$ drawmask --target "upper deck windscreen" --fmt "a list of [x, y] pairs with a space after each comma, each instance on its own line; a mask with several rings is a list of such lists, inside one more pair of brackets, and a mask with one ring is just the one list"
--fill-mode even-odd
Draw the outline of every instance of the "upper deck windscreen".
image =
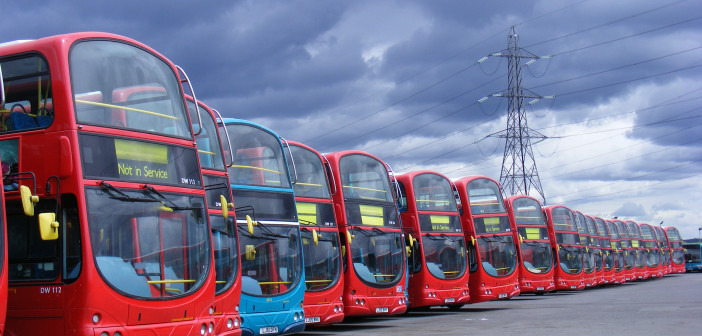
[[426, 173], [415, 176], [413, 180], [414, 196], [418, 211], [444, 211], [457, 212], [457, 208], [453, 190], [449, 181], [441, 176], [434, 174]]
[[289, 147], [292, 154], [293, 160], [287, 163], [290, 165], [294, 162], [294, 171], [296, 175], [296, 182], [293, 187], [297, 197], [304, 197], [330, 199], [329, 185], [325, 173], [323, 164], [318, 155], [308, 149], [294, 145]]
[[262, 129], [248, 124], [227, 124], [226, 127], [229, 134], [234, 158], [233, 165], [228, 170], [232, 184], [238, 184], [269, 187], [290, 188], [290, 183], [287, 166], [285, 162], [282, 145], [277, 136]]
[[341, 158], [339, 162], [340, 177], [342, 184], [344, 198], [386, 202], [393, 202], [393, 197], [388, 175], [387, 171], [383, 163], [369, 156], [357, 154], [351, 154]]
[[502, 195], [498, 185], [493, 181], [483, 178], [478, 178], [467, 183], [467, 192], [472, 215], [499, 213], [507, 212], [504, 207]]
[[162, 59], [138, 47], [125, 43], [106, 40], [85, 40], [74, 44], [70, 51], [71, 84], [72, 88], [77, 122], [82, 123], [185, 138], [192, 138], [190, 127], [179, 80], [169, 65]]

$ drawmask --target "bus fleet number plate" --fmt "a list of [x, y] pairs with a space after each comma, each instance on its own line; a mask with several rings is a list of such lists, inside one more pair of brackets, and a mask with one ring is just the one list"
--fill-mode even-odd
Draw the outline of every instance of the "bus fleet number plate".
[[315, 316], [313, 317], [305, 317], [305, 323], [318, 323], [320, 322], [320, 318], [319, 316]]
[[264, 327], [260, 328], [260, 334], [273, 334], [278, 333], [278, 326], [272, 326], [270, 327]]
[[389, 311], [388, 308], [389, 307], [377, 307], [375, 310], [376, 313], [387, 313]]

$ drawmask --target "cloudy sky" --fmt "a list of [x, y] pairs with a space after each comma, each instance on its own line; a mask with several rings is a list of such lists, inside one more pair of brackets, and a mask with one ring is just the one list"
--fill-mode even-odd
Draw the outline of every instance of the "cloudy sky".
[[678, 226], [684, 238], [696, 238], [702, 225], [702, 110], [702, 1], [621, 0], [457, 1], [442, 0], [274, 1], [263, 0], [169, 1], [108, 1], [48, 0], [39, 5], [17, 0], [0, 0], [3, 22], [0, 26], [0, 40], [32, 39], [76, 31], [104, 31], [132, 37], [156, 49], [188, 72], [199, 98], [228, 117], [250, 119], [274, 129], [287, 139], [301, 141], [323, 152], [351, 149], [365, 150], [387, 161], [398, 173], [431, 168], [454, 179], [477, 174], [499, 179], [505, 140], [484, 136], [506, 129], [507, 99], [495, 96], [508, 88], [507, 59], [496, 56], [478, 60], [508, 48], [510, 27], [515, 26], [520, 47], [541, 59], [528, 65], [522, 60], [522, 86], [545, 99], [525, 106], [529, 127], [551, 138], [532, 146], [547, 204], [563, 204], [591, 215], [607, 218], [617, 216], [643, 222]]

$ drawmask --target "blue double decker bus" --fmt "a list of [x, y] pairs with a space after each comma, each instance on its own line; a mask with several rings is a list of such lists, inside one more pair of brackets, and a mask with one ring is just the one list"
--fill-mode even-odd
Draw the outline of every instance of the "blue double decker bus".
[[240, 310], [242, 321], [242, 335], [279, 335], [295, 333], [304, 330], [305, 322], [303, 309], [304, 287], [304, 271], [299, 224], [292, 184], [281, 138], [274, 132], [260, 125], [242, 120], [225, 118], [219, 122], [220, 134], [227, 132], [232, 147], [225, 146], [225, 152], [229, 147], [234, 161], [228, 168], [236, 213], [240, 244], [242, 287]]

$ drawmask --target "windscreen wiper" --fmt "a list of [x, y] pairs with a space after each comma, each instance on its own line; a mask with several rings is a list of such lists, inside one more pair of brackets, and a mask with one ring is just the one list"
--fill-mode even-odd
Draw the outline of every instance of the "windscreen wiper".
[[[198, 210], [202, 207], [190, 206], [179, 206], [160, 192], [148, 184], [144, 184], [143, 188], [144, 190], [156, 195], [161, 199], [161, 201], [154, 199], [152, 200], [161, 202], [163, 205], [175, 211], [188, 210]], [[163, 201], [167, 202], [171, 205], [166, 205]]]
[[101, 181], [100, 184], [104, 189], [114, 192], [121, 196], [110, 194], [110, 198], [123, 201], [134, 202], [158, 202], [160, 201], [150, 198], [139, 198], [130, 196], [117, 188], [108, 183], [104, 181]]

